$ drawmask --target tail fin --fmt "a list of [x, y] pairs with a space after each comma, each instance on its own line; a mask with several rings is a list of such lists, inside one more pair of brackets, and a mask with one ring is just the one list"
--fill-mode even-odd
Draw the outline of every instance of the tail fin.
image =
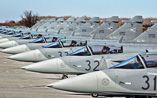
[[107, 39], [109, 39], [120, 40], [123, 35], [123, 42], [131, 41], [132, 40], [142, 33], [143, 28], [142, 27], [142, 23], [143, 21], [142, 16], [136, 16], [134, 17], [128, 21], [123, 25], [119, 28], [109, 35], [108, 34]]
[[114, 31], [118, 28], [119, 18], [118, 16], [113, 16], [110, 18], [106, 19], [102, 25], [93, 31], [92, 30], [93, 38], [94, 39], [105, 39], [105, 37]]
[[89, 20], [89, 21], [93, 23], [100, 23], [100, 18], [98, 17], [94, 17]]
[[112, 16], [112, 17], [107, 19], [106, 21], [110, 22], [114, 22], [118, 23], [119, 21], [120, 20], [118, 16]]
[[157, 43], [157, 23], [155, 24], [150, 28], [147, 29], [149, 30], [147, 30], [140, 35], [132, 41], [137, 42], [150, 43]]
[[143, 19], [142, 16], [136, 16], [132, 18], [129, 22], [134, 23], [143, 23]]

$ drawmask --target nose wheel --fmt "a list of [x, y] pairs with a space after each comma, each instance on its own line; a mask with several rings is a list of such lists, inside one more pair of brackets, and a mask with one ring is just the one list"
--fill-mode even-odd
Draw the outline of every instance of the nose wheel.
[[95, 98], [99, 96], [98, 93], [92, 93], [91, 96]]
[[62, 79], [67, 79], [68, 77], [68, 75], [67, 74], [63, 74], [62, 77]]

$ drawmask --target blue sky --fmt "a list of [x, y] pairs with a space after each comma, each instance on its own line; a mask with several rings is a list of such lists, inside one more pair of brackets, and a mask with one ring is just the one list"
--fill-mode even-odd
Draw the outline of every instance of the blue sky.
[[19, 20], [21, 15], [22, 15], [25, 10], [31, 10], [35, 13], [38, 13], [38, 15], [49, 16], [47, 15], [60, 16], [70, 15], [75, 16], [85, 16], [83, 15], [90, 16], [109, 17], [115, 15], [122, 17], [132, 17], [136, 15], [142, 15], [145, 17], [157, 17], [157, 0], [0, 0], [0, 21], [13, 20]]

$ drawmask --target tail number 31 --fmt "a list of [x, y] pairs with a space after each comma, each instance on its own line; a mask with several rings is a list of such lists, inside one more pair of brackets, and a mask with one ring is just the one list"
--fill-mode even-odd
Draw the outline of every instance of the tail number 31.
[[[153, 90], [156, 90], [156, 88], [157, 76], [153, 76], [155, 77], [151, 80], [149, 77], [150, 76], [144, 75], [143, 78], [145, 78], [145, 86], [142, 87], [143, 90], [148, 90], [149, 89], [151, 84], [153, 85]], [[150, 81], [153, 81], [153, 83], [150, 83]]]

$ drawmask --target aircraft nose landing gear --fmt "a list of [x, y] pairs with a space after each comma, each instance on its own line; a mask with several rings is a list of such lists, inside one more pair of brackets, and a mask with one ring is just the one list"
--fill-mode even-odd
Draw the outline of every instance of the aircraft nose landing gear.
[[68, 78], [68, 75], [67, 74], [63, 74], [62, 77], [62, 79], [64, 79]]
[[91, 96], [94, 97], [94, 98], [99, 96], [98, 93], [92, 93]]

